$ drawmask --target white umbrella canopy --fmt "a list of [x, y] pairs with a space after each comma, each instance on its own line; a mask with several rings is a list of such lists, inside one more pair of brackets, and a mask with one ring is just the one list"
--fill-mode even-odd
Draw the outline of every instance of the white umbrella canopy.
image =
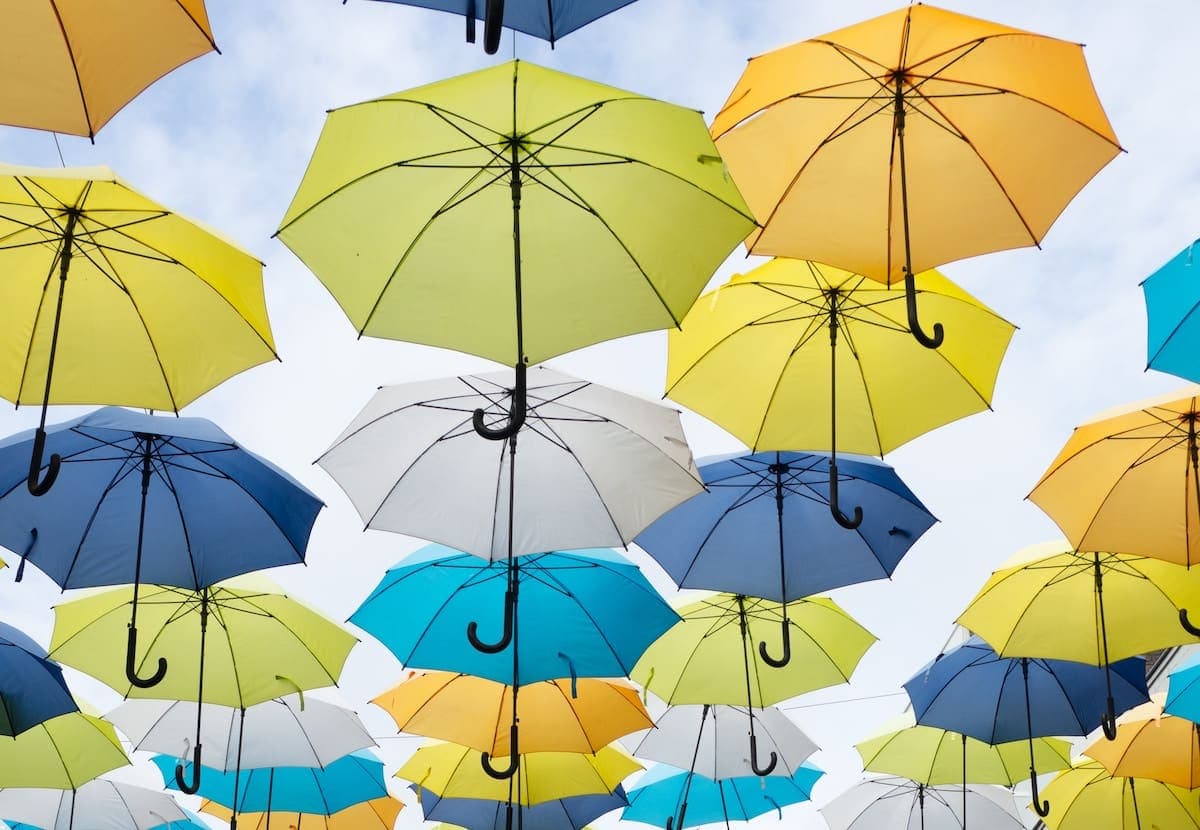
[[[547, 369], [529, 369], [524, 422], [515, 436], [492, 440], [475, 432], [474, 411], [482, 409], [484, 424], [507, 420], [512, 403], [512, 374], [503, 372], [382, 387], [318, 462], [344, 489], [367, 526], [435, 541], [492, 561], [526, 553], [604, 547], [621, 547], [662, 514], [704, 489], [681, 427], [677, 410]], [[512, 508], [512, 546], [509, 550], [508, 503]]]
[[154, 790], [104, 779], [94, 779], [74, 791], [36, 788], [0, 788], [0, 820], [21, 822], [46, 830], [148, 830], [171, 822], [187, 820], [187, 816], [171, 796]]
[[[354, 711], [311, 697], [289, 695], [243, 709], [204, 703], [201, 735], [206, 765], [225, 772], [243, 769], [290, 766], [320, 768], [352, 752], [376, 745]], [[196, 703], [158, 700], [128, 700], [106, 716], [131, 740], [134, 749], [188, 758], [195, 738]]]
[[[669, 708], [656, 722], [656, 727], [624, 741], [635, 757], [656, 761], [694, 772], [714, 780], [754, 775], [746, 741], [748, 712], [747, 708], [727, 705], [677, 705]], [[762, 754], [774, 753], [778, 762], [770, 774], [791, 777], [819, 747], [782, 711], [773, 706], [754, 711], [758, 745]]]
[[[962, 786], [924, 786], [905, 778], [891, 777], [866, 778], [827, 804], [821, 811], [831, 830], [960, 830], [964, 827]], [[1006, 788], [994, 785], [968, 785], [966, 807], [970, 830], [1023, 830], [1026, 826], [1021, 819], [1012, 792]]]

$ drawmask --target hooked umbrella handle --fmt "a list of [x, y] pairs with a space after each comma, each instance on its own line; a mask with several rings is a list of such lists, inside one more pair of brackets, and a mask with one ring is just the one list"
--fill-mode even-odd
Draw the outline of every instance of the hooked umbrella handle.
[[525, 423], [526, 417], [527, 395], [526, 367], [523, 361], [515, 365], [515, 382], [511, 394], [508, 421], [502, 426], [494, 429], [486, 426], [484, 409], [474, 409], [472, 421], [473, 427], [477, 434], [490, 440], [502, 440], [513, 437]]
[[505, 596], [502, 637], [497, 643], [485, 643], [478, 636], [478, 622], [470, 621], [467, 626], [467, 637], [470, 643], [477, 651], [488, 654], [495, 654], [505, 650], [512, 640], [513, 620], [515, 613], [515, 597], [512, 591], [507, 590]]
[[1031, 793], [1032, 805], [1037, 815], [1043, 818], [1047, 817], [1050, 812], [1050, 803], [1040, 799], [1036, 773], [1031, 766]]
[[764, 768], [759, 765], [757, 753], [757, 740], [756, 736], [750, 735], [750, 754], [751, 768], [756, 775], [763, 777], [770, 775], [775, 768], [778, 760], [776, 752], [772, 751], [768, 765]]
[[36, 430], [31, 455], [27, 483], [28, 490], [34, 496], [43, 496], [51, 489], [57, 478], [60, 470], [62, 459], [58, 453], [51, 453], [46, 469], [45, 477], [41, 479], [41, 469], [43, 461], [46, 439], [46, 431], [40, 427]]
[[1114, 741], [1117, 736], [1117, 731], [1114, 698], [1108, 695], [1106, 703], [1106, 710], [1101, 716], [1101, 725], [1105, 738], [1110, 741]]
[[940, 322], [934, 323], [932, 336], [925, 333], [921, 326], [917, 311], [915, 277], [909, 268], [904, 267], [907, 314], [909, 327], [915, 339], [923, 346], [930, 349], [938, 349], [944, 341], [944, 329]]
[[481, 765], [486, 774], [495, 779], [504, 780], [511, 778], [515, 775], [519, 766], [519, 726], [513, 723], [510, 727], [509, 765], [501, 770], [492, 766], [490, 753], [484, 751], [481, 755]]
[[1189, 619], [1188, 612], [1186, 609], [1179, 609], [1179, 618], [1181, 626], [1191, 635], [1196, 637], [1200, 637], [1200, 628], [1192, 624]]
[[153, 674], [147, 678], [140, 677], [137, 673], [136, 657], [137, 643], [137, 629], [131, 624], [128, 629], [127, 650], [125, 666], [126, 679], [135, 687], [144, 689], [153, 687], [161, 683], [167, 671], [167, 660], [162, 657], [157, 658], [157, 665]]
[[839, 502], [839, 490], [837, 465], [835, 460], [831, 460], [829, 466], [829, 505], [832, 516], [840, 526], [848, 530], [853, 530], [860, 526], [863, 520], [863, 511], [861, 506], [854, 506], [853, 517], [848, 517], [842, 512]]
[[185, 776], [185, 767], [183, 762], [177, 763], [175, 771], [175, 780], [178, 787], [181, 791], [189, 795], [197, 793], [200, 787], [201, 767], [201, 745], [197, 744], [193, 750], [191, 781], [187, 780]]
[[760, 641], [759, 646], [759, 654], [763, 661], [774, 668], [781, 668], [787, 665], [791, 660], [790, 625], [785, 618], [782, 622], [782, 644], [783, 650], [782, 657], [778, 659], [773, 658], [768, 652], [768, 648], [765, 641]]
[[[684, 826], [684, 819], [686, 815], [687, 803], [685, 800], [680, 809], [679, 816], [679, 828], [682, 830]], [[673, 830], [674, 824], [674, 817], [668, 817], [665, 826], [667, 830]]]

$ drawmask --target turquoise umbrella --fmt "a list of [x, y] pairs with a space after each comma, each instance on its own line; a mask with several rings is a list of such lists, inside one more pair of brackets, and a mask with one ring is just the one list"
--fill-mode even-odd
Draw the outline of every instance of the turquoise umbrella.
[[1147, 333], [1147, 367], [1195, 381], [1200, 381], [1200, 266], [1197, 240], [1186, 247], [1158, 270], [1142, 282], [1148, 320]]
[[824, 772], [805, 763], [791, 778], [776, 776], [763, 778], [755, 775], [723, 779], [719, 783], [700, 775], [661, 765], [651, 768], [628, 793], [630, 805], [622, 813], [623, 820], [640, 822], [678, 830], [687, 827], [729, 821], [747, 821], [768, 812], [776, 812], [781, 820], [783, 807], [810, 799], [813, 787]]
[[1200, 723], [1200, 657], [1193, 657], [1168, 675], [1168, 691], [1164, 709], [1165, 713]]

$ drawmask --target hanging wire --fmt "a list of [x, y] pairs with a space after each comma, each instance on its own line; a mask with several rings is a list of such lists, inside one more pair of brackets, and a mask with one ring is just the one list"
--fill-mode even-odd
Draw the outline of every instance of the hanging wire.
[[780, 706], [779, 708], [786, 711], [798, 709], [813, 708], [841, 704], [854, 703], [905, 696], [905, 691], [866, 696], [803, 704], [797, 704], [789, 706]]
[[60, 162], [61, 166], [65, 168], [66, 166], [58, 135], [56, 132], [51, 132]]

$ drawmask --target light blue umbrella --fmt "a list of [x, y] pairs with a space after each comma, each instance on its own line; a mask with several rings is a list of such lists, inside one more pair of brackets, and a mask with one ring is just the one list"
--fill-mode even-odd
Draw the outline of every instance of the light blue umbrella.
[[730, 778], [717, 782], [695, 773], [689, 773], [664, 765], [657, 765], [645, 773], [628, 795], [630, 804], [622, 813], [622, 820], [636, 821], [677, 830], [686, 827], [729, 821], [746, 821], [775, 810], [782, 821], [784, 807], [811, 799], [812, 788], [824, 772], [805, 764], [790, 778], [775, 776], [768, 777], [750, 776]]
[[4, 623], [0, 623], [0, 735], [13, 737], [51, 718], [79, 710], [67, 686], [60, 666], [48, 658], [45, 650], [24, 633]]
[[1168, 691], [1164, 708], [1166, 713], [1200, 723], [1200, 656], [1196, 656], [1182, 664], [1182, 665], [1168, 675]]
[[[613, 793], [578, 796], [544, 802], [528, 807], [517, 804], [515, 808], [522, 830], [581, 830], [590, 821], [629, 804], [623, 788], [619, 785]], [[467, 798], [443, 798], [427, 789], [412, 785], [426, 821], [438, 821], [475, 830], [503, 830], [507, 827], [508, 802]]]
[[1200, 381], [1200, 281], [1200, 262], [1197, 258], [1197, 240], [1186, 247], [1158, 270], [1142, 282], [1148, 320], [1147, 331], [1147, 367], [1195, 381]]
[[[383, 773], [383, 763], [371, 753], [360, 750], [331, 763], [324, 768], [279, 767], [244, 770], [239, 774], [224, 773], [212, 768], [204, 768], [198, 795], [239, 812], [294, 812], [330, 815], [361, 802], [388, 796]], [[158, 754], [151, 759], [158, 767], [168, 788], [178, 789], [175, 771], [178, 759]], [[192, 776], [190, 762], [185, 769], [185, 777]]]
[[769, 656], [765, 642], [758, 645], [764, 661], [777, 667], [788, 664], [791, 653], [786, 603], [834, 588], [890, 576], [908, 549], [936, 520], [888, 465], [866, 456], [842, 456], [837, 466], [841, 503], [855, 505], [859, 523], [849, 528], [838, 522], [830, 500], [830, 457], [829, 453], [763, 452], [755, 454], [719, 456], [702, 461], [699, 468], [706, 490], [665, 514], [634, 539], [681, 587], [724, 591], [783, 602], [783, 655], [778, 660]]

